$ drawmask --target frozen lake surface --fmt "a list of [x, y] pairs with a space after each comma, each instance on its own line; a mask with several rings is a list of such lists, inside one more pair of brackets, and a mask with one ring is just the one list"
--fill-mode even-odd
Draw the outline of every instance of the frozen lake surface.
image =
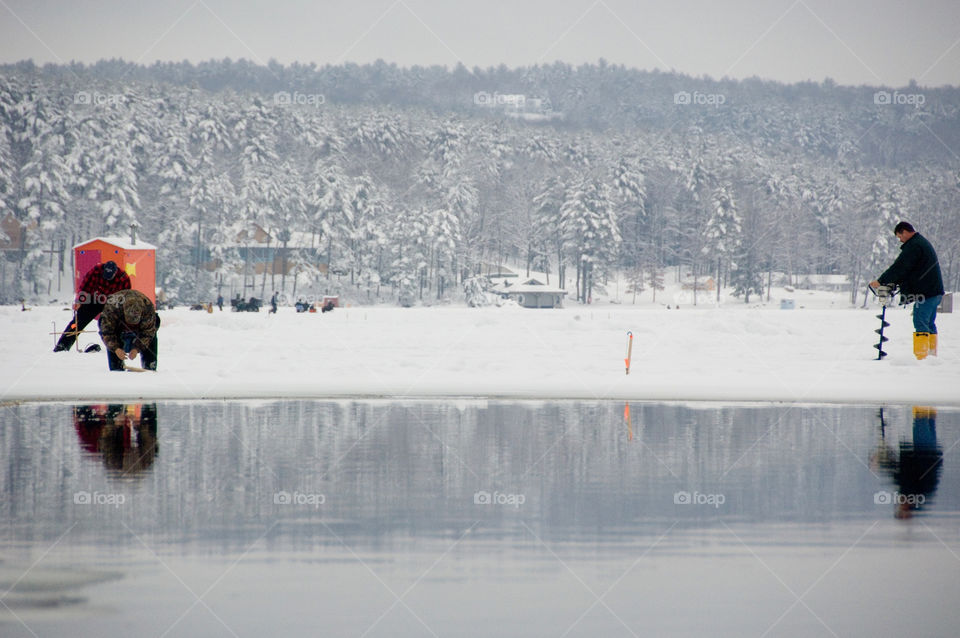
[[956, 636], [960, 612], [960, 409], [945, 408], [852, 406], [738, 404], [586, 402], [381, 401], [171, 402], [120, 405], [16, 404], [0, 408], [0, 636], [67, 636]]

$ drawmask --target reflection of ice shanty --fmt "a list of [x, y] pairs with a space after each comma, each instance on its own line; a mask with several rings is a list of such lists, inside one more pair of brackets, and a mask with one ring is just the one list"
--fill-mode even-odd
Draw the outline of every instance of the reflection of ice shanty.
[[119, 471], [121, 475], [136, 474], [150, 467], [157, 453], [157, 424], [155, 404], [112, 404], [108, 405], [87, 405], [74, 407], [74, 424], [82, 448], [90, 453], [102, 455], [104, 464], [110, 469]]

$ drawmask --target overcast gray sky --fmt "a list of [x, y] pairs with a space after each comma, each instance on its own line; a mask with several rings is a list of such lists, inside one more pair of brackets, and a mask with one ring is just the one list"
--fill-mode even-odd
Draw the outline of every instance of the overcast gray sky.
[[956, 0], [514, 0], [275, 0], [0, 0], [0, 63], [32, 58], [36, 63], [117, 58], [141, 62], [246, 58], [258, 62], [365, 63], [381, 58], [402, 66], [463, 63], [469, 68], [505, 64], [512, 67], [560, 60], [575, 64], [605, 59], [640, 69], [674, 70], [696, 76], [743, 78], [753, 76], [789, 82], [830, 78], [842, 84], [905, 85], [911, 78], [926, 86], [960, 85], [960, 1]]

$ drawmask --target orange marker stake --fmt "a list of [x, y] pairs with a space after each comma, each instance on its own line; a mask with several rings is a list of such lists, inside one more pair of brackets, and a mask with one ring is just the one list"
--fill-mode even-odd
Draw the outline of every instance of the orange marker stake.
[[632, 345], [633, 337], [632, 332], [628, 332], [628, 344], [627, 355], [625, 361], [626, 374], [629, 375], [631, 359], [632, 355]]
[[624, 417], [628, 427], [628, 440], [631, 441], [633, 440], [633, 434], [632, 425], [630, 417], [630, 407], [629, 402], [625, 402]]

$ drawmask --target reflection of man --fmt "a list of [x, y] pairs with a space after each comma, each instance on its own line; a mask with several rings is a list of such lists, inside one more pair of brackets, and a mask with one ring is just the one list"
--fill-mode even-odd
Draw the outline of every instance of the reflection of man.
[[912, 517], [914, 511], [921, 509], [936, 491], [942, 466], [942, 451], [937, 445], [935, 425], [936, 419], [936, 410], [929, 407], [914, 406], [913, 411], [913, 438], [912, 443], [901, 441], [899, 447], [899, 457], [883, 442], [874, 458], [878, 466], [889, 474], [897, 484], [898, 491], [895, 504], [895, 517], [903, 519]]
[[103, 310], [99, 323], [100, 335], [107, 349], [109, 370], [125, 370], [124, 359], [134, 360], [140, 355], [143, 368], [157, 370], [157, 331], [161, 321], [151, 301], [141, 292], [134, 290], [124, 290], [111, 295]]
[[107, 421], [108, 407], [104, 405], [84, 405], [74, 407], [74, 425], [83, 449], [91, 453], [97, 453], [100, 433]]
[[77, 297], [73, 307], [75, 318], [64, 332], [55, 347], [54, 352], [66, 351], [70, 349], [76, 340], [77, 334], [85, 328], [96, 316], [102, 312], [106, 299], [115, 292], [131, 288], [131, 281], [128, 275], [119, 269], [116, 263], [111, 260], [105, 263], [96, 265], [85, 276], [77, 292]]
[[901, 243], [901, 251], [894, 263], [875, 280], [869, 284], [873, 289], [881, 285], [895, 284], [899, 286], [901, 295], [905, 296], [908, 302], [914, 302], [913, 318], [914, 326], [914, 352], [917, 359], [924, 359], [928, 354], [937, 356], [937, 329], [935, 323], [936, 312], [944, 293], [942, 277], [937, 255], [929, 241], [915, 230], [908, 222], [901, 221], [895, 226], [894, 233]]
[[157, 451], [157, 429], [155, 404], [140, 405], [139, 417], [133, 409], [138, 406], [127, 406], [103, 427], [100, 434], [99, 449], [103, 456], [104, 464], [110, 469], [121, 471], [124, 474], [131, 474], [143, 471], [152, 465]]
[[108, 405], [78, 406], [74, 408], [74, 423], [82, 447], [89, 452], [101, 454], [105, 465], [111, 469], [120, 471], [124, 474], [133, 474], [144, 470], [151, 466], [157, 453], [157, 412], [155, 404], [143, 404], [121, 405]]

